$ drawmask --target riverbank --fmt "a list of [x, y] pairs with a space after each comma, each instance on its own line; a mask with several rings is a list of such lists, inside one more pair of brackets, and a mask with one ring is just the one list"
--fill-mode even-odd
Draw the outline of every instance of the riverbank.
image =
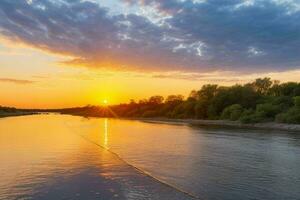
[[208, 120], [188, 119], [179, 119], [159, 118], [129, 118], [132, 119], [148, 122], [165, 123], [186, 124], [202, 126], [211, 126], [232, 127], [241, 128], [262, 129], [274, 130], [293, 131], [300, 131], [300, 125], [298, 124], [288, 124], [272, 122], [263, 123], [245, 124], [236, 121], [216, 120]]
[[[274, 122], [256, 123], [248, 124], [242, 123], [238, 121], [218, 120], [211, 120], [189, 119], [185, 119], [163, 118], [149, 118], [133, 117], [131, 118], [122, 118], [120, 119], [137, 120], [147, 122], [158, 123], [179, 124], [188, 124], [198, 126], [216, 126], [225, 127], [242, 128], [259, 129], [276, 130], [289, 131], [293, 131], [300, 132], [300, 124], [294, 124], [280, 123]], [[86, 117], [92, 117], [101, 118], [101, 116], [96, 116], [84, 115], [80, 113], [60, 113], [63, 114], [72, 115]]]

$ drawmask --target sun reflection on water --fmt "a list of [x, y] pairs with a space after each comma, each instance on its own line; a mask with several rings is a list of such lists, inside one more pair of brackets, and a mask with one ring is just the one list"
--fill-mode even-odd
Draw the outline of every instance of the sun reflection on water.
[[106, 117], [104, 120], [104, 144], [105, 148], [108, 148], [108, 120]]

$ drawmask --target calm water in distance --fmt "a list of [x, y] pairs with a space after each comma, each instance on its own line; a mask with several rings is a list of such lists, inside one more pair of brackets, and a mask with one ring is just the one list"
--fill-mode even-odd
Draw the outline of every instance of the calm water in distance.
[[[127, 120], [87, 118], [62, 115], [38, 115], [32, 116], [5, 118], [0, 120], [0, 199], [149, 199], [190, 199], [187, 195], [182, 194], [179, 190], [185, 191], [202, 199], [222, 200], [259, 199], [269, 200], [294, 199], [300, 199], [300, 134], [275, 131], [210, 128], [140, 122]], [[154, 179], [135, 169], [135, 167], [156, 178]], [[158, 179], [174, 187], [170, 188], [158, 181]]]

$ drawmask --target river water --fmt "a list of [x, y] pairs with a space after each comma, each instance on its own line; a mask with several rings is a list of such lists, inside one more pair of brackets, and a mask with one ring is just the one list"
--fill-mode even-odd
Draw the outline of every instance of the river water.
[[164, 200], [189, 199], [193, 198], [219, 200], [262, 199], [267, 200], [300, 199], [300, 134], [280, 131], [253, 130], [206, 127], [197, 127], [185, 125], [156, 123], [149, 123], [138, 121], [114, 119], [85, 118], [65, 115], [33, 115], [28, 116], [4, 118], [0, 119], [0, 199], [89, 199], [160, 199]]

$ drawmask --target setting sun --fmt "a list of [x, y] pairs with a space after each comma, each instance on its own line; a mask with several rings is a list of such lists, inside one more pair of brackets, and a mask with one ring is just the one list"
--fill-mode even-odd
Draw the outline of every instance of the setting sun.
[[108, 104], [108, 100], [106, 99], [104, 99], [103, 102], [104, 105], [107, 105]]

